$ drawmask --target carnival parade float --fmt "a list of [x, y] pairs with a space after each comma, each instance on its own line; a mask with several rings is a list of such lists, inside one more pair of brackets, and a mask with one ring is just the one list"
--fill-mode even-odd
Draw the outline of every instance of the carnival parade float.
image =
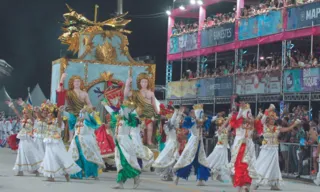
[[[153, 149], [155, 158], [158, 152], [154, 144], [150, 140], [151, 137], [154, 142], [156, 139], [156, 133], [159, 132], [157, 120], [159, 117], [156, 112], [160, 104], [155, 97], [155, 103], [149, 104], [141, 94], [145, 91], [141, 86], [142, 80], [147, 80], [148, 84], [145, 89], [153, 95], [153, 91], [155, 86], [155, 64], [148, 64], [136, 62], [130, 55], [128, 47], [129, 42], [126, 35], [132, 32], [124, 29], [131, 20], [124, 19], [127, 13], [121, 14], [115, 17], [101, 22], [96, 22], [98, 5], [95, 8], [95, 18], [92, 22], [84, 16], [78, 13], [67, 4], [68, 12], [63, 15], [65, 20], [62, 29], [63, 33], [59, 38], [62, 44], [68, 45], [68, 50], [78, 55], [78, 59], [63, 58], [53, 61], [52, 65], [51, 84], [51, 93], [50, 97], [51, 101], [55, 103], [61, 101], [61, 96], [56, 92], [58, 87], [64, 85], [65, 90], [72, 92], [75, 80], [81, 80], [81, 90], [88, 93], [89, 100], [96, 111], [100, 112], [100, 119], [109, 127], [114, 131], [115, 127], [112, 127], [112, 119], [110, 122], [106, 121], [105, 103], [114, 108], [119, 108], [125, 96], [124, 92], [125, 88], [129, 87], [133, 102], [137, 104], [137, 110], [141, 112], [140, 117], [140, 126], [142, 135], [144, 135], [144, 143]], [[113, 155], [113, 149], [104, 153], [102, 148], [100, 153], [107, 158]], [[101, 142], [97, 134], [98, 145], [101, 148], [105, 142], [101, 136]], [[68, 137], [72, 138], [72, 132], [65, 134], [65, 140], [66, 144]], [[150, 111], [150, 107], [154, 111], [152, 117], [146, 117]], [[127, 79], [131, 80], [130, 87], [128, 85]], [[111, 149], [111, 144], [109, 140], [110, 145], [105, 149]], [[64, 123], [68, 124], [67, 116]], [[150, 137], [150, 128], [153, 133]]]
[[84, 90], [88, 92], [91, 101], [93, 106], [98, 107], [103, 96], [103, 90], [106, 90], [114, 84], [118, 85], [119, 83], [123, 85], [128, 77], [128, 71], [132, 70], [132, 83], [133, 89], [137, 89], [137, 85], [136, 80], [139, 74], [146, 73], [150, 76], [150, 88], [154, 89], [156, 64], [145, 64], [134, 61], [130, 55], [128, 47], [129, 42], [126, 35], [132, 32], [123, 28], [131, 21], [124, 18], [127, 13], [118, 16], [101, 22], [91, 21], [67, 5], [69, 12], [63, 15], [65, 21], [62, 28], [63, 34], [58, 38], [62, 43], [69, 46], [68, 50], [78, 55], [78, 59], [61, 58], [52, 62], [51, 89], [51, 101], [56, 103], [56, 90], [59, 85], [60, 76], [64, 73], [68, 74], [64, 84], [68, 84], [69, 80], [75, 76], [80, 76], [84, 83]]

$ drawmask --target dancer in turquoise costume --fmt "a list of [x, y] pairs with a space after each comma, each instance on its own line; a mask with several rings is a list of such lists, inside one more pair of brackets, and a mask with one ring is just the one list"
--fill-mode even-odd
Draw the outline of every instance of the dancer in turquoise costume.
[[[133, 103], [128, 101], [124, 101], [119, 112], [117, 116], [117, 120], [115, 132], [115, 141], [116, 145], [115, 154], [115, 159], [117, 170], [118, 175], [117, 176], [117, 185], [113, 189], [122, 189], [124, 188], [123, 184], [125, 183], [127, 179], [134, 179], [134, 189], [138, 187], [140, 182], [139, 175], [141, 174], [141, 170], [138, 162], [136, 154], [136, 150], [134, 149], [134, 145], [130, 136], [130, 130], [138, 127], [138, 117]], [[107, 111], [111, 114], [114, 112], [112, 108], [106, 105], [105, 107]]]
[[94, 131], [100, 127], [101, 123], [99, 118], [96, 112], [92, 111], [92, 109], [88, 107], [84, 107], [80, 112], [78, 120], [76, 124], [76, 129], [75, 135], [70, 145], [69, 149], [69, 153], [72, 154], [73, 159], [81, 169], [83, 170], [75, 174], [71, 175], [71, 178], [76, 179], [82, 179], [83, 177], [87, 178], [92, 177], [96, 179], [98, 178], [98, 172], [99, 168], [106, 168], [100, 152], [94, 132]]
[[[203, 113], [203, 105], [194, 105], [193, 108], [195, 109], [190, 112], [190, 116], [186, 117], [183, 123], [183, 127], [191, 130], [191, 136], [188, 141], [180, 157], [175, 165], [174, 164], [173, 170], [176, 174], [175, 184], [177, 185], [180, 178], [186, 179], [191, 175], [192, 166], [194, 167], [195, 173], [197, 176], [198, 186], [204, 186], [203, 181], [207, 181], [210, 176], [210, 170], [209, 165], [206, 158], [206, 154], [204, 148], [203, 140], [202, 135], [203, 129], [203, 125], [206, 124]], [[211, 119], [207, 120], [211, 122]]]
[[88, 107], [92, 107], [92, 105], [89, 98], [88, 93], [84, 91], [84, 83], [80, 76], [72, 76], [69, 81], [68, 83], [69, 89], [65, 91], [63, 84], [67, 75], [65, 72], [61, 77], [59, 86], [57, 90], [57, 105], [60, 106], [65, 105], [65, 101], [67, 101], [67, 109], [66, 107], [67, 112], [69, 129], [70, 132], [69, 137], [69, 141], [70, 143], [73, 138], [75, 125], [76, 125], [77, 119], [80, 112], [86, 104]]

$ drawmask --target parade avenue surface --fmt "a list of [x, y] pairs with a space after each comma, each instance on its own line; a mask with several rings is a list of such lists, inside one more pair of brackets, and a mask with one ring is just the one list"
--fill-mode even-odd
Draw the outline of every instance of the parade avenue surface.
[[[43, 191], [50, 192], [55, 192], [59, 191], [64, 192], [85, 192], [102, 191], [106, 192], [117, 191], [154, 192], [202, 192], [233, 192], [237, 190], [232, 187], [230, 183], [220, 183], [216, 181], [209, 180], [204, 187], [197, 187], [194, 175], [188, 181], [180, 180], [178, 187], [172, 182], [163, 182], [155, 173], [147, 172], [143, 172], [141, 176], [142, 182], [140, 186], [136, 190], [132, 189], [133, 181], [130, 180], [124, 184], [125, 189], [117, 190], [111, 188], [116, 185], [115, 179], [116, 177], [116, 172], [110, 172], [101, 174], [98, 180], [88, 179], [90, 180], [72, 180], [68, 183], [62, 178], [57, 179], [56, 182], [47, 182], [45, 177], [37, 177], [26, 173], [25, 176], [20, 177], [14, 176], [12, 169], [17, 155], [8, 149], [2, 148], [0, 151], [0, 192], [39, 192]], [[287, 192], [302, 191], [315, 192], [320, 190], [320, 187], [318, 187], [313, 184], [309, 184], [296, 181], [286, 180], [285, 185], [282, 191]], [[269, 188], [259, 188], [258, 192], [270, 191]]]

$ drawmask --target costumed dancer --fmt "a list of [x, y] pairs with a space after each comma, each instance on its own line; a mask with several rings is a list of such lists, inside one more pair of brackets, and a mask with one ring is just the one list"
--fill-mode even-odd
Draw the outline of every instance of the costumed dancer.
[[[45, 144], [43, 141], [45, 137], [48, 126], [47, 123], [48, 108], [46, 103], [42, 103], [40, 109], [41, 110], [35, 110], [35, 114], [37, 118], [35, 121], [34, 126], [33, 133], [34, 141], [42, 155], [44, 156], [45, 152]], [[49, 102], [48, 100], [47, 102]]]
[[73, 76], [70, 78], [68, 83], [69, 89], [67, 90], [64, 89], [64, 82], [68, 74], [64, 73], [63, 73], [61, 77], [59, 86], [56, 93], [57, 93], [57, 97], [58, 101], [57, 100], [58, 107], [64, 105], [65, 105], [65, 101], [67, 101], [66, 106], [66, 111], [68, 112], [68, 116], [69, 138], [69, 142], [71, 142], [73, 138], [74, 134], [74, 129], [80, 112], [86, 104], [88, 107], [92, 107], [92, 105], [90, 101], [88, 93], [84, 91], [84, 83], [80, 76]]
[[156, 173], [160, 175], [162, 180], [165, 181], [173, 181], [173, 173], [172, 168], [179, 158], [179, 144], [177, 140], [177, 137], [176, 130], [179, 126], [181, 119], [182, 121], [182, 116], [184, 109], [182, 106], [179, 111], [178, 109], [174, 110], [174, 115], [173, 113], [172, 115], [173, 111], [160, 106], [160, 113], [161, 115], [165, 115], [168, 119], [168, 120], [164, 125], [164, 131], [166, 135], [166, 141], [164, 145], [164, 149], [162, 150], [152, 166], [153, 167], [155, 168]]
[[233, 178], [233, 184], [238, 190], [238, 192], [244, 190], [248, 192], [250, 188], [253, 179], [257, 179], [258, 177], [257, 173], [255, 169], [254, 164], [256, 159], [255, 154], [255, 149], [254, 144], [252, 140], [252, 136], [254, 129], [254, 120], [251, 113], [250, 105], [245, 103], [241, 100], [239, 96], [235, 100], [240, 109], [238, 113], [233, 114], [229, 123], [231, 128], [235, 129], [236, 134], [232, 148], [231, 153], [231, 160], [228, 166], [229, 170]]
[[101, 150], [101, 154], [105, 162], [106, 168], [104, 171], [106, 172], [109, 170], [113, 170], [114, 160], [115, 145], [113, 136], [114, 136], [117, 120], [116, 116], [119, 112], [121, 103], [123, 100], [123, 84], [124, 83], [120, 82], [116, 85], [109, 81], [108, 84], [108, 88], [102, 92], [103, 91], [97, 90], [95, 91], [100, 93], [104, 95], [104, 98], [101, 103], [104, 106], [108, 106], [112, 108], [113, 110], [112, 114], [108, 114], [106, 117], [108, 123], [103, 125], [95, 132], [100, 150]]
[[17, 136], [18, 139], [20, 139], [17, 156], [15, 164], [13, 170], [17, 172], [17, 176], [23, 176], [25, 171], [27, 171], [36, 174], [36, 176], [40, 176], [38, 170], [43, 158], [43, 154], [39, 151], [37, 146], [33, 140], [32, 137], [33, 128], [33, 124], [34, 120], [32, 116], [33, 110], [32, 106], [26, 104], [20, 99], [16, 102], [24, 108], [22, 117], [14, 106], [14, 104], [10, 101], [6, 102], [9, 106], [16, 114], [21, 120], [21, 128]]
[[213, 118], [216, 122], [218, 129], [216, 132], [216, 137], [218, 137], [218, 142], [217, 142], [215, 147], [211, 154], [207, 157], [207, 160], [211, 169], [212, 177], [212, 179], [217, 180], [221, 182], [223, 182], [227, 180], [230, 180], [230, 175], [226, 174], [223, 170], [228, 164], [229, 163], [228, 156], [229, 143], [228, 142], [228, 135], [230, 127], [226, 125], [228, 125], [230, 118], [225, 119], [222, 117], [217, 118], [217, 119]]
[[190, 176], [192, 167], [193, 165], [195, 172], [197, 176], [198, 183], [196, 184], [199, 186], [204, 186], [203, 181], [207, 181], [210, 176], [210, 170], [209, 165], [206, 159], [206, 154], [204, 149], [203, 138], [202, 139], [203, 131], [203, 125], [205, 122], [203, 111], [203, 105], [194, 105], [193, 108], [195, 109], [190, 112], [189, 117], [186, 117], [183, 123], [183, 127], [191, 130], [191, 136], [188, 141], [183, 151], [176, 164], [174, 165], [173, 170], [176, 174], [175, 184], [177, 185], [180, 178], [186, 179]]
[[44, 142], [46, 146], [44, 158], [39, 170], [46, 178], [47, 176], [47, 181], [54, 182], [56, 177], [64, 176], [69, 183], [70, 180], [70, 175], [80, 172], [81, 168], [74, 162], [71, 155], [67, 152], [61, 137], [61, 133], [64, 128], [64, 126], [61, 113], [62, 114], [64, 110], [64, 106], [62, 106], [58, 109], [56, 105], [52, 104], [48, 104], [48, 121], [47, 119], [48, 128], [47, 133], [44, 139]]
[[[117, 170], [118, 175], [116, 180], [118, 185], [113, 188], [116, 189], [123, 189], [123, 186], [127, 179], [134, 179], [134, 188], [138, 187], [140, 182], [140, 178], [141, 170], [139, 164], [137, 160], [136, 152], [134, 148], [134, 145], [130, 137], [130, 129], [137, 128], [138, 118], [135, 108], [134, 103], [130, 102], [126, 100], [121, 106], [121, 110], [117, 116], [117, 121], [115, 133], [115, 141], [116, 145], [115, 154], [115, 159]], [[113, 109], [109, 106], [105, 106], [106, 110], [111, 114], [113, 113]]]
[[278, 149], [279, 143], [278, 138], [280, 132], [286, 132], [291, 131], [294, 127], [300, 123], [300, 120], [296, 120], [291, 126], [287, 127], [281, 127], [281, 125], [276, 123], [276, 120], [278, 120], [275, 110], [275, 107], [272, 103], [269, 108], [265, 111], [264, 115], [260, 114], [262, 117], [261, 122], [263, 126], [263, 135], [264, 139], [262, 143], [261, 150], [257, 159], [255, 166], [256, 170], [259, 175], [259, 179], [253, 182], [256, 190], [260, 186], [270, 186], [272, 190], [280, 190], [280, 187], [283, 183], [281, 171], [280, 172]]
[[92, 177], [98, 180], [98, 172], [99, 168], [105, 168], [105, 165], [100, 153], [100, 150], [98, 146], [94, 131], [100, 127], [101, 123], [99, 117], [96, 112], [95, 112], [90, 108], [85, 106], [80, 112], [78, 120], [76, 124], [76, 130], [75, 135], [70, 145], [68, 153], [71, 154], [73, 159], [82, 170], [79, 172], [71, 176], [71, 178], [76, 179], [82, 179], [83, 177], [87, 178]]

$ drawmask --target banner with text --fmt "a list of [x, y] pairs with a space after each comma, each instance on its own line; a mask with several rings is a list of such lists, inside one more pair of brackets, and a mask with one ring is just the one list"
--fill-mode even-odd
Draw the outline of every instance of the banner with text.
[[182, 50], [185, 51], [189, 51], [197, 49], [197, 43], [198, 33], [196, 32], [192, 32], [194, 33], [188, 33], [176, 36], [171, 37], [170, 40], [170, 54], [173, 54], [182, 52]]
[[234, 36], [235, 32], [235, 24], [233, 23], [228, 23], [215, 27], [208, 28], [201, 31], [201, 46], [202, 48], [207, 47], [225, 44], [228, 43], [233, 42], [235, 38]]
[[167, 97], [165, 98], [170, 99], [189, 98], [196, 98], [197, 92], [197, 80], [192, 80], [188, 81], [176, 81], [168, 83]]
[[312, 27], [312, 22], [314, 26], [315, 25], [319, 25], [320, 23], [320, 2], [313, 2], [315, 3], [311, 3], [295, 7], [289, 8], [287, 8], [288, 21], [287, 24], [287, 29], [290, 30], [298, 29], [308, 27]]
[[255, 38], [262, 36], [265, 36], [282, 32], [283, 28], [283, 21], [282, 14], [280, 10], [276, 10], [278, 11], [271, 11], [265, 14], [259, 15], [252, 17], [240, 19], [239, 28], [239, 40], [243, 40]]
[[199, 83], [199, 87], [198, 96], [201, 97], [222, 96], [231, 96], [233, 92], [233, 77], [219, 77], [221, 78], [203, 79], [199, 80], [198, 85]]
[[305, 69], [295, 69], [285, 70], [284, 73], [284, 92], [303, 92], [316, 91], [320, 91], [320, 68], [307, 68]]
[[279, 71], [273, 71], [271, 72], [262, 72], [247, 74], [240, 75], [236, 77], [236, 93], [240, 95], [262, 94], [276, 93], [280, 93], [281, 79], [281, 72]]

